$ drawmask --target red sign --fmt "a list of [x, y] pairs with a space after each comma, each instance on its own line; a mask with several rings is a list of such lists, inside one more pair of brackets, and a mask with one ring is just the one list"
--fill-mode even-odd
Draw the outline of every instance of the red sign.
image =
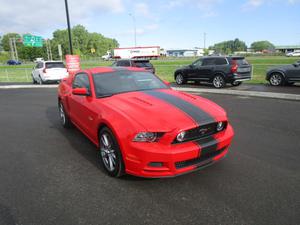
[[66, 55], [66, 67], [69, 73], [69, 74], [73, 74], [80, 70], [81, 70], [80, 63], [80, 59], [79, 55]]

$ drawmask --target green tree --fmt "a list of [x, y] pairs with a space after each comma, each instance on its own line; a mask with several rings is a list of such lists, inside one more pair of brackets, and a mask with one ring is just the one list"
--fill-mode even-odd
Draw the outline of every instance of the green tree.
[[210, 47], [210, 49], [214, 49], [216, 52], [226, 54], [231, 54], [237, 51], [246, 51], [247, 49], [247, 45], [242, 41], [236, 38], [237, 39], [222, 42], [215, 44], [216, 45]]
[[251, 48], [255, 51], [271, 50], [274, 50], [275, 48], [275, 47], [271, 42], [267, 41], [255, 41], [257, 42], [253, 42], [251, 45]]

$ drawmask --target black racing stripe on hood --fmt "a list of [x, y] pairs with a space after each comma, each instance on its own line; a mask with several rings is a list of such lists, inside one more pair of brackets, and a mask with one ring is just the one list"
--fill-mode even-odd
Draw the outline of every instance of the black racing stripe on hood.
[[180, 98], [170, 94], [164, 92], [152, 90], [149, 91], [145, 91], [143, 92], [147, 94], [164, 101], [176, 107], [188, 115], [199, 125], [207, 124], [215, 122], [214, 118], [206, 112], [202, 110], [198, 107]]
[[204, 156], [213, 152], [217, 150], [218, 141], [214, 138], [211, 136], [209, 137], [203, 138], [196, 141], [195, 141], [201, 148], [201, 156]]

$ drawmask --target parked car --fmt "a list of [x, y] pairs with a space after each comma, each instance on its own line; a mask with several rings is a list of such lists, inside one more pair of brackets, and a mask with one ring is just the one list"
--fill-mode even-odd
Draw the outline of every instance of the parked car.
[[36, 63], [43, 61], [44, 61], [44, 58], [43, 58], [39, 57], [41, 58], [37, 58], [33, 61]]
[[211, 56], [207, 57], [202, 57], [197, 60], [190, 65], [177, 69], [174, 74], [174, 78], [177, 84], [179, 85], [187, 83], [188, 81], [203, 82], [208, 82], [213, 84], [215, 88], [220, 88], [225, 87], [226, 83], [230, 83], [234, 86], [240, 85], [243, 81], [250, 80], [252, 75], [252, 66], [246, 61], [244, 57], [234, 56], [229, 57], [223, 56]]
[[65, 67], [64, 63], [61, 61], [41, 61], [37, 63], [37, 65], [33, 68], [32, 75], [33, 84], [38, 83], [40, 84], [53, 82], [58, 82], [62, 79], [67, 77], [69, 75], [67, 70]]
[[21, 61], [15, 60], [8, 60], [7, 63], [9, 65], [21, 65], [22, 64]]
[[123, 59], [121, 60], [116, 61], [111, 65], [114, 67], [120, 67], [118, 66], [125, 67], [132, 67], [143, 68], [148, 71], [152, 73], [155, 73], [155, 69], [153, 65], [151, 64], [149, 60], [130, 59]]
[[300, 61], [290, 65], [286, 65], [275, 67], [272, 68], [267, 71], [266, 76], [266, 80], [273, 86], [277, 86], [289, 84], [293, 84], [296, 82], [300, 82]]
[[227, 118], [226, 113], [220, 106], [204, 98], [173, 90], [155, 75], [142, 69], [130, 67], [122, 68], [103, 67], [81, 71], [65, 79], [59, 84], [58, 93], [58, 105], [61, 122], [63, 127], [70, 127], [72, 123], [87, 136], [99, 149], [99, 161], [110, 176], [119, 177], [125, 173], [145, 177], [167, 177], [179, 175], [199, 169], [217, 162], [226, 155], [233, 136], [233, 130]]
[[295, 50], [295, 51], [287, 53], [286, 56], [289, 57], [300, 57], [300, 50]]

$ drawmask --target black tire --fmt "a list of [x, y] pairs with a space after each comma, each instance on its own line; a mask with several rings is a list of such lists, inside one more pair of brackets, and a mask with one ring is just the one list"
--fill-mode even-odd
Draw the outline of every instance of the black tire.
[[226, 82], [223, 76], [218, 74], [216, 75], [215, 75], [212, 81], [213, 86], [216, 88], [221, 88], [225, 87], [226, 83]]
[[71, 121], [65, 110], [64, 106], [63, 106], [62, 102], [59, 101], [58, 106], [59, 114], [61, 123], [64, 128], [70, 128], [72, 125]]
[[181, 85], [186, 83], [186, 79], [184, 77], [182, 73], [179, 73], [175, 76], [175, 80], [178, 85]]
[[37, 82], [32, 74], [32, 82], [33, 84], [37, 84]]
[[40, 75], [39, 77], [39, 82], [37, 82], [41, 85], [45, 83], [43, 81]]
[[284, 84], [284, 78], [282, 74], [278, 73], [272, 73], [269, 78], [269, 82], [271, 86], [280, 86]]
[[119, 145], [115, 137], [110, 129], [106, 127], [104, 127], [100, 130], [99, 135], [99, 160], [101, 163], [104, 169], [107, 173], [109, 176], [116, 177], [120, 177], [124, 175], [125, 173], [125, 166]]
[[238, 86], [242, 84], [242, 82], [240, 81], [232, 81], [231, 84], [233, 86]]

